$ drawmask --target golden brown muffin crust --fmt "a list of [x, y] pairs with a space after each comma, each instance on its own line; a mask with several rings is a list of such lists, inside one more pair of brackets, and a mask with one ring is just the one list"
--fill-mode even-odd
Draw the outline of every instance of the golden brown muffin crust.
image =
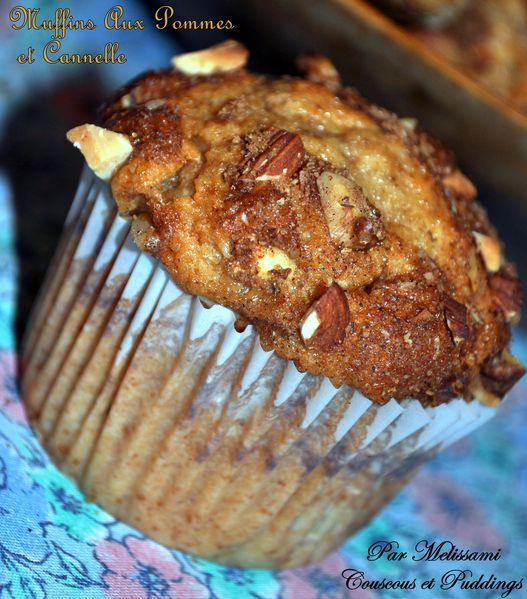
[[483, 209], [474, 202], [474, 186], [458, 171], [450, 155], [439, 144], [406, 120], [368, 103], [352, 89], [341, 88], [332, 65], [318, 56], [301, 61], [308, 78], [273, 78], [251, 74], [243, 68], [207, 75], [185, 75], [174, 70], [146, 73], [120, 92], [104, 111], [104, 126], [129, 138], [134, 151], [110, 181], [121, 214], [133, 218], [133, 232], [140, 247], [159, 257], [181, 289], [229, 307], [258, 330], [263, 347], [295, 361], [299, 369], [328, 376], [336, 385], [350, 384], [378, 403], [393, 398], [417, 397], [426, 403], [438, 403], [459, 394], [489, 401], [505, 392], [523, 371], [508, 354], [509, 322], [518, 320], [522, 294], [512, 266], [505, 261]]

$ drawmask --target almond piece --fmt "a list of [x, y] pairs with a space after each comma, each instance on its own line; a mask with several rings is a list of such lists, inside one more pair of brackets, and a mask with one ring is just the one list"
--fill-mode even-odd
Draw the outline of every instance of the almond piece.
[[444, 185], [456, 195], [465, 199], [470, 200], [476, 196], [477, 190], [470, 180], [458, 170], [457, 169], [442, 179]]
[[145, 215], [133, 216], [131, 223], [131, 230], [133, 238], [136, 244], [141, 250], [154, 253], [159, 248], [161, 241], [155, 229]]
[[471, 385], [470, 391], [473, 397], [477, 400], [484, 405], [491, 407], [497, 407], [500, 403], [500, 397], [490, 391], [486, 389], [480, 377], [478, 377]]
[[127, 160], [133, 149], [128, 137], [126, 135], [109, 130], [90, 124], [86, 124], [74, 128], [67, 132], [67, 139], [77, 148], [81, 151], [88, 165], [94, 172], [99, 177], [104, 180], [109, 180], [115, 171]]
[[512, 279], [499, 275], [492, 275], [489, 279], [489, 283], [492, 299], [497, 306], [504, 314], [508, 322], [515, 324], [519, 321], [521, 308], [523, 303], [522, 284], [518, 279]]
[[499, 271], [501, 264], [501, 252], [500, 245], [497, 239], [481, 233], [473, 231], [473, 235], [476, 241], [479, 253], [482, 257], [488, 271], [493, 273]]
[[364, 196], [359, 186], [343, 176], [329, 171], [324, 171], [317, 179], [317, 185], [324, 214], [329, 230], [331, 238], [345, 247], [358, 250], [367, 249], [381, 241], [384, 235], [382, 222], [377, 211]]
[[424, 309], [418, 313], [412, 320], [416, 322], [426, 322], [432, 320], [434, 317], [431, 312], [427, 309]]
[[439, 389], [434, 393], [433, 398], [433, 405], [436, 406], [447, 402], [455, 398], [458, 394], [454, 390], [448, 382]]
[[299, 71], [305, 75], [308, 80], [324, 85], [330, 89], [335, 90], [341, 86], [341, 82], [339, 74], [332, 62], [325, 56], [318, 54], [301, 55], [296, 61], [296, 65]]
[[507, 349], [501, 353], [494, 355], [483, 363], [481, 370], [481, 382], [484, 388], [491, 393], [500, 397], [503, 397], [525, 373], [525, 369], [520, 362], [509, 353]]
[[136, 102], [133, 93], [134, 92], [126, 94], [125, 95], [121, 97], [120, 104], [121, 102], [121, 107], [126, 109], [132, 107], [136, 105]]
[[467, 307], [448, 296], [444, 298], [444, 310], [446, 322], [452, 336], [455, 346], [469, 339], [469, 331], [467, 317]]
[[172, 64], [175, 69], [186, 75], [208, 75], [232, 71], [241, 68], [246, 64], [248, 57], [248, 50], [241, 44], [234, 40], [228, 40], [203, 50], [178, 55], [172, 58]]
[[235, 330], [239, 333], [243, 333], [249, 324], [249, 321], [241, 316], [237, 314], [234, 322], [234, 326]]
[[204, 309], [208, 309], [212, 308], [215, 304], [216, 303], [207, 298], [202, 296], [198, 296], [198, 298], [200, 302]]
[[283, 177], [291, 177], [301, 166], [305, 156], [305, 151], [302, 140], [299, 135], [285, 130], [278, 130], [270, 139], [267, 146], [263, 152], [259, 154], [249, 167], [246, 176], [257, 181], [268, 181], [277, 180]]
[[280, 270], [293, 272], [296, 268], [295, 262], [289, 258], [289, 257], [285, 252], [280, 249], [275, 247], [272, 247], [265, 250], [262, 257], [257, 260], [258, 275], [265, 277], [271, 272], [275, 270]]
[[409, 131], [415, 131], [417, 127], [418, 123], [417, 119], [409, 117], [405, 117], [400, 119], [400, 123], [403, 127]]
[[300, 333], [302, 338], [307, 346], [323, 350], [328, 350], [342, 343], [346, 334], [346, 330], [350, 320], [349, 305], [345, 294], [338, 284], [333, 283], [319, 299], [312, 304], [300, 323]]

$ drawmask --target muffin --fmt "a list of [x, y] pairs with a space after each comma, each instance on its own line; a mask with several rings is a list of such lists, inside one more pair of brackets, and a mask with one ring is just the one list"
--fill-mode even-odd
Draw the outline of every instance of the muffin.
[[67, 134], [88, 161], [59, 250], [29, 325], [22, 360], [22, 393], [36, 432], [59, 468], [73, 478], [89, 499], [166, 545], [235, 566], [286, 567], [317, 561], [369, 520], [431, 455], [493, 416], [501, 399], [524, 371], [508, 351], [510, 324], [519, 321], [522, 288], [482, 208], [474, 201], [475, 189], [443, 147], [408, 120], [367, 103], [355, 90], [342, 87], [336, 69], [322, 56], [305, 56], [298, 61], [304, 77], [269, 78], [246, 71], [247, 50], [232, 40], [207, 50], [174, 57], [172, 70], [145, 73], [119, 92], [102, 111], [102, 126], [82, 125]]
[[523, 0], [481, 0], [472, 3], [447, 23], [443, 23], [440, 27], [418, 27], [412, 32], [431, 49], [435, 51], [476, 81], [524, 113], [527, 109], [527, 3]]
[[372, 0], [372, 3], [376, 5], [392, 17], [399, 21], [409, 23], [424, 23], [431, 26], [438, 26], [443, 25], [451, 21], [471, 3], [475, 0]]

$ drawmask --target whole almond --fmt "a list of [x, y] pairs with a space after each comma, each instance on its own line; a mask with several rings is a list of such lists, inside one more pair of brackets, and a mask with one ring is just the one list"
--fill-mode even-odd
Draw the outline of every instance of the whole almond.
[[349, 305], [345, 294], [338, 284], [333, 283], [319, 299], [312, 304], [300, 323], [300, 332], [306, 346], [324, 350], [329, 350], [342, 343], [346, 334], [346, 330], [350, 320]]
[[257, 181], [262, 181], [277, 180], [284, 177], [291, 177], [301, 166], [305, 156], [305, 150], [301, 139], [299, 135], [285, 130], [278, 130], [270, 139], [264, 151], [258, 155], [249, 167], [246, 176]]
[[444, 310], [446, 322], [452, 336], [455, 346], [469, 339], [469, 331], [467, 317], [467, 307], [450, 297], [444, 297]]
[[367, 200], [359, 186], [343, 176], [329, 171], [323, 171], [317, 179], [317, 185], [324, 214], [331, 238], [346, 248], [361, 250], [368, 249], [383, 240], [384, 234], [382, 222], [376, 210]]

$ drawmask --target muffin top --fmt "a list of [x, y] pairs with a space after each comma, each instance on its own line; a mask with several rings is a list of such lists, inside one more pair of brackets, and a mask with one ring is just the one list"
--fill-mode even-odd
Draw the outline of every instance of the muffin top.
[[239, 327], [251, 322], [259, 333], [262, 347], [294, 361], [299, 370], [325, 375], [337, 386], [347, 383], [376, 402], [413, 397], [434, 405], [459, 395], [494, 404], [524, 372], [507, 350], [510, 323], [519, 320], [522, 290], [513, 266], [504, 259], [499, 243], [483, 209], [474, 200], [475, 188], [456, 166], [452, 157], [440, 144], [418, 128], [413, 120], [401, 118], [364, 100], [354, 89], [342, 87], [334, 67], [321, 56], [302, 57], [298, 64], [305, 77], [274, 78], [252, 74], [244, 68], [247, 52], [239, 43], [229, 41], [207, 50], [176, 57], [172, 70], [148, 72], [129, 84], [103, 109], [103, 128], [85, 124], [68, 133], [97, 174], [108, 179], [120, 213], [132, 221], [132, 231], [139, 247], [159, 258], [182, 290], [228, 307], [237, 313]]

